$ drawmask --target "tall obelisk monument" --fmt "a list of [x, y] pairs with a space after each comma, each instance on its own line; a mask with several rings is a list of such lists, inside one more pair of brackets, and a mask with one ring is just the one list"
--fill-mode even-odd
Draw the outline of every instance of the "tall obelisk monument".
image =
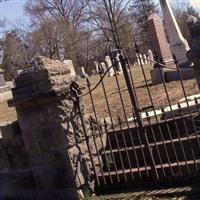
[[169, 0], [160, 0], [160, 3], [164, 19], [168, 36], [169, 36], [170, 43], [170, 47], [172, 52], [177, 58], [178, 62], [180, 66], [188, 66], [189, 64], [189, 62], [186, 56], [187, 51], [189, 50], [189, 46], [187, 42], [184, 38], [181, 32], [177, 22], [174, 15], [171, 7], [169, 3]]

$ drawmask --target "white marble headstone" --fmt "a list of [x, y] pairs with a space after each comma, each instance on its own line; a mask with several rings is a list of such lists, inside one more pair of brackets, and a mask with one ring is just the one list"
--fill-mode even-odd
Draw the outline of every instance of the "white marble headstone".
[[99, 73], [99, 65], [97, 61], [94, 62], [95, 69], [97, 74]]
[[119, 56], [121, 55], [118, 53], [116, 55], [116, 59], [118, 71], [121, 72], [119, 73], [123, 72], [122, 67]]
[[[115, 73], [113, 67], [111, 67], [112, 66], [112, 63], [110, 57], [108, 56], [105, 57], [105, 62], [107, 67], [107, 69], [110, 68], [109, 72], [108, 72], [108, 75], [110, 77], [114, 76]], [[111, 68], [110, 67], [111, 67]]]
[[81, 67], [81, 73], [83, 77], [87, 77], [86, 76], [85, 68], [83, 67]]
[[146, 54], [143, 54], [143, 59], [145, 64], [148, 64], [147, 58]]
[[68, 60], [64, 60], [63, 63], [69, 67], [71, 74], [71, 76], [76, 76], [76, 73], [74, 68], [73, 61], [69, 59]]
[[167, 31], [169, 37], [170, 45], [172, 53], [176, 55], [178, 62], [180, 66], [187, 66], [188, 62], [188, 59], [186, 55], [190, 48], [189, 47], [188, 43], [184, 37], [183, 36], [177, 22], [174, 14], [170, 5], [169, 0], [160, 0], [160, 4], [162, 11], [166, 27], [166, 31]]
[[[154, 57], [152, 51], [150, 50], [148, 50], [148, 54], [149, 60], [154, 61]], [[150, 61], [151, 65], [155, 64], [152, 62], [151, 62]]]
[[144, 65], [143, 57], [142, 54], [139, 54], [140, 62], [138, 58], [139, 63], [139, 65], [141, 60], [141, 64]]

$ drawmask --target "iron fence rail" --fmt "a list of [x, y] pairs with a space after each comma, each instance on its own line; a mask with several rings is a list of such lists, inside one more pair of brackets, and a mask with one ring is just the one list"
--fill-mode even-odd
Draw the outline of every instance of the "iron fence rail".
[[[193, 175], [199, 173], [200, 161], [200, 108], [198, 99], [194, 98], [194, 104], [192, 109], [187, 98], [187, 94], [177, 61], [174, 55], [174, 60], [175, 68], [178, 74], [183, 96], [185, 100], [186, 105], [183, 110], [181, 103], [178, 102], [176, 111], [173, 110], [168, 89], [162, 72], [163, 64], [156, 62], [159, 69], [163, 87], [171, 115], [171, 119], [168, 119], [166, 110], [160, 105], [161, 116], [157, 115], [151, 89], [140, 56], [138, 56], [139, 60], [139, 65], [149, 100], [150, 105], [145, 108], [140, 108], [140, 101], [137, 96], [137, 89], [135, 86], [134, 78], [129, 61], [121, 55], [120, 60], [122, 65], [123, 73], [129, 96], [125, 97], [130, 99], [132, 110], [132, 122], [128, 121], [127, 107], [117, 74], [115, 67], [117, 63], [116, 62], [103, 74], [99, 74], [100, 79], [93, 89], [88, 78], [86, 86], [88, 90], [85, 94], [78, 94], [78, 85], [72, 85], [72, 89], [80, 116], [83, 131], [91, 161], [97, 187], [126, 183], [141, 184], [146, 181], [150, 181], [155, 184], [163, 181], [170, 183], [173, 179], [182, 178], [189, 175]], [[111, 106], [113, 99], [109, 99], [104, 79], [110, 68], [114, 69], [115, 76], [112, 78], [116, 85], [119, 102], [118, 105], [122, 108], [120, 113], [113, 118], [113, 111]], [[94, 93], [97, 88], [101, 88], [105, 102], [104, 108], [107, 112], [108, 120], [106, 117], [103, 121], [99, 118], [93, 92]], [[91, 109], [89, 121], [91, 132], [89, 136], [85, 126], [85, 121], [84, 114], [80, 105], [80, 98], [89, 97], [89, 102]], [[95, 153], [92, 153], [89, 141], [90, 136], [93, 141]], [[154, 115], [150, 116], [147, 109], [151, 109]], [[142, 112], [145, 113], [145, 120], [142, 116]], [[139, 53], [138, 47], [136, 45], [136, 52]], [[97, 144], [97, 137], [101, 142]]]

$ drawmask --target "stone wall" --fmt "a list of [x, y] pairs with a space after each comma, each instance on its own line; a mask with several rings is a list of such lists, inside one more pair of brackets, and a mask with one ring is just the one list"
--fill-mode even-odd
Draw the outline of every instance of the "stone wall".
[[[1, 127], [2, 133], [4, 140], [0, 140], [1, 158], [0, 170], [9, 169], [6, 173], [0, 174], [0, 181], [4, 177], [14, 173], [14, 186], [12, 183], [9, 190], [5, 189], [3, 195], [7, 198], [13, 198], [18, 199], [22, 193], [15, 193], [14, 197], [11, 195], [16, 188], [16, 184], [21, 185], [24, 192], [25, 199], [79, 199], [83, 198], [82, 189], [86, 187], [92, 191], [94, 190], [94, 174], [90, 155], [93, 159], [97, 173], [100, 169], [101, 161], [97, 158], [98, 151], [102, 151], [106, 144], [106, 134], [102, 134], [100, 139], [98, 128], [103, 128], [101, 121], [96, 122], [95, 119], [84, 114], [84, 107], [81, 101], [79, 105], [83, 114], [81, 115], [74, 98], [71, 88], [71, 82], [75, 83], [75, 77], [70, 76], [70, 71], [67, 66], [60, 62], [43, 57], [39, 57], [30, 64], [30, 68], [20, 74], [15, 80], [16, 87], [12, 89], [13, 99], [13, 104], [16, 108], [18, 121], [8, 125]], [[83, 119], [89, 143], [89, 148], [91, 151], [91, 156], [89, 153], [84, 133], [81, 119]], [[29, 189], [23, 187], [25, 181], [31, 184]], [[0, 184], [13, 182], [13, 179], [7, 179]], [[11, 168], [18, 171], [10, 172]], [[80, 88], [76, 88], [80, 94]], [[97, 149], [94, 147], [96, 142]], [[18, 177], [24, 177], [22, 180]], [[30, 196], [27, 194], [31, 191]]]
[[17, 121], [9, 123], [1, 124], [0, 129], [1, 136], [0, 143], [0, 199], [34, 199], [35, 188], [35, 184], [30, 166], [28, 155], [25, 149], [24, 143], [21, 134], [19, 125]]

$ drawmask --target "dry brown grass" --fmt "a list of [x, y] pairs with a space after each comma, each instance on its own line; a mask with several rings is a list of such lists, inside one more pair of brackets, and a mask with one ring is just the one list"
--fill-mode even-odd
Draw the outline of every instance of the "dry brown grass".
[[[113, 115], [116, 120], [117, 115], [124, 118], [124, 111], [123, 111], [119, 93], [116, 84], [116, 77], [104, 77], [104, 83], [112, 115]], [[145, 85], [143, 76], [141, 71], [139, 67], [135, 67], [131, 70], [133, 75], [136, 88], [136, 92], [138, 97], [139, 104], [141, 108], [151, 105], [149, 97], [147, 90], [144, 86]], [[150, 75], [150, 70], [153, 69], [149, 66], [145, 66], [145, 72], [149, 84], [149, 88], [152, 95], [153, 101], [156, 108], [160, 108], [160, 106], [168, 106], [166, 95], [164, 89], [162, 85], [151, 86]], [[109, 116], [104, 94], [101, 83], [96, 89], [92, 92], [96, 111], [98, 115], [103, 118]], [[125, 110], [127, 117], [131, 117], [132, 112], [132, 108], [129, 96], [123, 74], [117, 76], [119, 83], [124, 104]], [[167, 83], [167, 88], [172, 105], [174, 104], [179, 100], [184, 97], [181, 86], [179, 81]], [[7, 121], [12, 121], [16, 119], [16, 112], [14, 108], [9, 108], [6, 102], [0, 102], [0, 123]], [[186, 92], [188, 96], [195, 94], [199, 92], [198, 87], [196, 82], [193, 78], [192, 80], [184, 81], [184, 85]], [[83, 99], [85, 107], [85, 113], [93, 114], [92, 109], [90, 98], [87, 94]], [[99, 80], [99, 76], [94, 76], [90, 78], [91, 84], [91, 88], [93, 88]], [[81, 86], [86, 85], [85, 80], [81, 80], [80, 84]], [[84, 93], [88, 92], [87, 87], [82, 92]]]
[[[115, 120], [117, 116], [124, 118], [124, 112], [120, 98], [119, 92], [116, 85], [116, 77], [105, 77], [104, 82], [111, 112]], [[150, 99], [148, 93], [144, 80], [142, 73], [139, 67], [135, 67], [131, 70], [133, 75], [139, 104], [140, 108], [146, 107], [151, 105]], [[164, 88], [162, 84], [154, 86], [151, 85], [150, 74], [151, 66], [145, 66], [145, 72], [149, 86], [149, 90], [150, 90], [154, 105], [156, 108], [160, 108], [162, 104], [163, 107], [168, 106], [166, 95]], [[96, 111], [100, 117], [104, 117], [109, 116], [104, 94], [103, 92], [102, 85], [99, 85], [97, 89], [92, 92]], [[174, 104], [179, 100], [184, 97], [183, 91], [179, 80], [175, 82], [171, 82], [166, 84], [171, 103]], [[132, 108], [129, 96], [123, 75], [119, 75], [118, 77], [121, 92], [126, 114], [128, 118], [132, 116]], [[186, 92], [188, 96], [195, 94], [199, 92], [197, 84], [195, 79], [183, 81]], [[86, 112], [92, 114], [92, 110], [91, 103], [89, 95], [82, 98], [85, 106]], [[99, 79], [99, 77], [95, 76], [90, 78], [92, 84], [91, 88], [95, 86]], [[85, 88], [82, 93], [86, 93], [88, 90]], [[80, 84], [85, 84], [84, 82]]]
[[8, 122], [13, 121], [17, 119], [17, 116], [16, 111], [14, 107], [8, 107], [7, 101], [3, 101], [5, 102], [0, 102], [0, 124], [3, 122]]

